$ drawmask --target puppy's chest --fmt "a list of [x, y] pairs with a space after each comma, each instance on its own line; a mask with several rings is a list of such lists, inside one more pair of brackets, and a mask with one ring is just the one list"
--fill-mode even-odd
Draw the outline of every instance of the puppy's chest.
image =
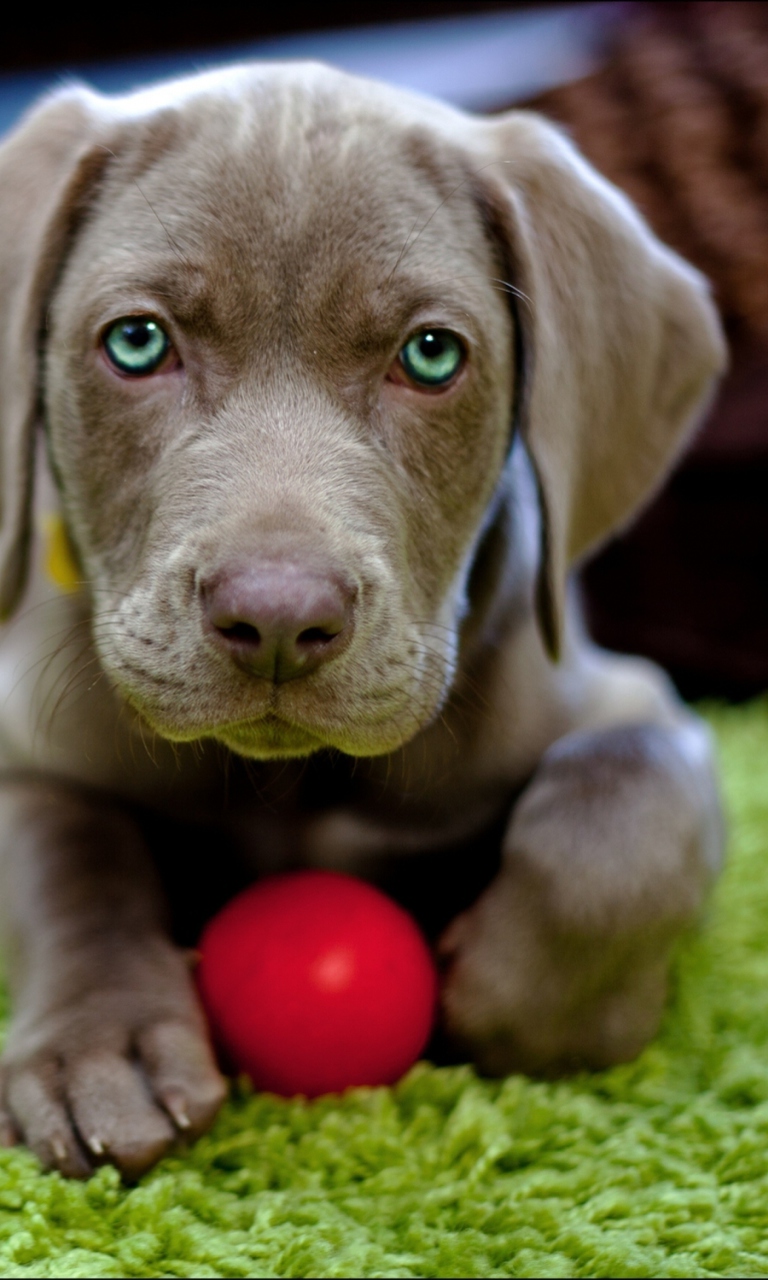
[[383, 771], [379, 762], [330, 757], [254, 769], [244, 765], [230, 797], [227, 823], [240, 859], [253, 876], [296, 867], [325, 867], [374, 877], [393, 859], [433, 855], [467, 846], [485, 838], [487, 832], [506, 820], [515, 795], [462, 788], [457, 779], [454, 785], [431, 785], [398, 777], [396, 761]]

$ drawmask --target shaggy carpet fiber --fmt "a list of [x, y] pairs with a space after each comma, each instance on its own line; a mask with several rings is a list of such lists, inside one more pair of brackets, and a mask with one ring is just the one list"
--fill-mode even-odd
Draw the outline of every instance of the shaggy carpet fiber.
[[514, 1076], [502, 1082], [479, 1081], [470, 1069], [417, 1066], [396, 1089], [362, 1090], [309, 1105], [240, 1093], [226, 1108], [212, 1132], [187, 1153], [169, 1158], [132, 1190], [123, 1188], [113, 1170], [104, 1167], [85, 1185], [46, 1175], [23, 1149], [0, 1152], [0, 1275], [15, 1277], [179, 1277], [768, 1276], [768, 702], [706, 711], [719, 738], [731, 828], [729, 864], [701, 929], [679, 947], [672, 1000], [661, 1035], [633, 1065], [550, 1084]]

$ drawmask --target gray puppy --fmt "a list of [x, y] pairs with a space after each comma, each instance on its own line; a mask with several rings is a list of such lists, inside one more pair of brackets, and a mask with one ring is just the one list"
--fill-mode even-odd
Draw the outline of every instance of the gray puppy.
[[[308, 63], [233, 68], [114, 100], [70, 87], [35, 109], [0, 148], [0, 437], [2, 465], [1, 611], [10, 618], [0, 648], [2, 789], [1, 904], [15, 1011], [2, 1064], [0, 1126], [5, 1142], [23, 1138], [46, 1164], [78, 1176], [106, 1157], [135, 1177], [184, 1132], [198, 1134], [211, 1122], [224, 1093], [181, 947], [171, 938], [151, 843], [176, 847], [178, 876], [193, 823], [204, 833], [203, 895], [226, 840], [250, 875], [277, 866], [334, 866], [375, 876], [398, 865], [404, 885], [426, 857], [425, 901], [440, 901], [450, 865], [460, 888], [439, 939], [444, 1034], [487, 1073], [610, 1064], [634, 1056], [658, 1026], [672, 940], [696, 916], [721, 859], [721, 824], [709, 737], [650, 663], [604, 654], [584, 634], [567, 578], [574, 564], [647, 501], [690, 434], [725, 358], [718, 322], [702, 277], [657, 242], [630, 206], [541, 118], [517, 111], [488, 120]], [[61, 591], [45, 572], [35, 525], [59, 512], [81, 577], [79, 590]], [[46, 440], [33, 502], [36, 424]], [[494, 849], [482, 889], [479, 849]]]

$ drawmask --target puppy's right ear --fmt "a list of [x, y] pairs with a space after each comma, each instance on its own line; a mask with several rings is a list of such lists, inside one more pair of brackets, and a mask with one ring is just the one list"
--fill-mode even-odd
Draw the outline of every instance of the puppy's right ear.
[[32, 111], [0, 146], [0, 619], [6, 619], [19, 602], [25, 583], [30, 540], [35, 426], [39, 407], [39, 349], [48, 297], [66, 247], [75, 215], [109, 153], [96, 145], [96, 96], [81, 88], [67, 88]]

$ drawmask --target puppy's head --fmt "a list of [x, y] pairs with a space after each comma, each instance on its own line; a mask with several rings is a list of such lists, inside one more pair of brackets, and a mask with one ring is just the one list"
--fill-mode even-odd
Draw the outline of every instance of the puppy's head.
[[594, 175], [552, 127], [520, 112], [488, 122], [317, 66], [289, 65], [233, 69], [115, 101], [73, 89], [39, 107], [0, 150], [0, 419], [3, 453], [2, 608], [9, 613], [23, 586], [31, 482], [32, 426], [41, 411], [66, 517], [93, 601], [94, 634], [101, 660], [118, 689], [162, 733], [177, 740], [213, 736], [246, 756], [302, 755], [327, 745], [355, 755], [392, 751], [430, 722], [444, 702], [457, 670], [470, 571], [484, 530], [498, 507], [516, 406], [540, 486], [544, 532], [538, 603], [544, 641], [556, 652], [569, 565], [646, 500], [684, 439], [722, 359], [719, 331], [701, 279], [657, 243], [621, 197]]

